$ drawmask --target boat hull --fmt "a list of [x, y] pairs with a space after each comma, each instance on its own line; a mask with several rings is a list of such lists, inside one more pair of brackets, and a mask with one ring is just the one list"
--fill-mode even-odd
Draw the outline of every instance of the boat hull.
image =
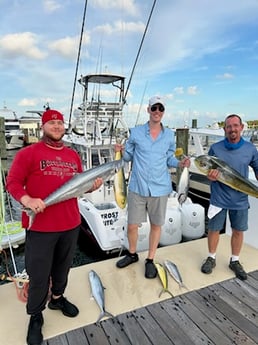
[[[99, 249], [108, 254], [115, 252], [119, 252], [125, 249], [129, 249], [129, 244], [127, 234], [127, 210], [119, 208], [115, 201], [104, 202], [100, 203], [94, 203], [86, 198], [79, 199], [79, 207], [82, 218], [82, 230], [86, 238], [84, 241], [90, 241], [95, 243]], [[188, 198], [184, 204], [180, 206], [177, 199], [176, 193], [169, 197], [168, 202], [165, 223], [162, 228], [159, 246], [166, 246], [179, 243], [183, 240], [191, 240], [203, 237], [205, 230], [205, 213], [204, 209], [201, 205], [195, 204]], [[137, 247], [137, 252], [146, 251], [149, 247], [150, 220], [139, 224]]]
[[21, 226], [21, 222], [17, 221], [13, 221], [15, 222], [6, 222], [2, 224], [0, 224], [0, 235], [1, 233], [0, 249], [5, 249], [10, 247], [11, 245], [13, 248], [17, 248], [17, 247], [25, 242], [25, 231]]

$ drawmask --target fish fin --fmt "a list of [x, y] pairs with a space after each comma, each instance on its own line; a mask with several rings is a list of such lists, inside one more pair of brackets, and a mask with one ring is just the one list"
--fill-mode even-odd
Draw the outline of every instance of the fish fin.
[[165, 291], [164, 287], [159, 294], [159, 299], [161, 296]]
[[171, 297], [173, 297], [175, 296], [171, 293], [173, 292], [170, 292], [167, 288], [166, 291]]
[[96, 322], [97, 323], [98, 323], [105, 317], [109, 317], [113, 318], [115, 316], [107, 311], [103, 310], [100, 314]]
[[159, 296], [160, 298], [163, 293], [167, 293], [170, 294], [171, 297], [175, 297], [174, 296], [168, 289], [164, 288], [163, 288], [160, 293]]
[[34, 220], [35, 216], [35, 214], [30, 208], [26, 208], [24, 207], [23, 206], [22, 211], [26, 213], [29, 218], [29, 224], [28, 229], [30, 229]]
[[189, 290], [187, 286], [183, 283], [179, 283], [180, 290], [182, 288], [183, 288], [187, 290]]
[[29, 216], [29, 225], [28, 229], [30, 229], [33, 223], [35, 216], [35, 214], [33, 214]]

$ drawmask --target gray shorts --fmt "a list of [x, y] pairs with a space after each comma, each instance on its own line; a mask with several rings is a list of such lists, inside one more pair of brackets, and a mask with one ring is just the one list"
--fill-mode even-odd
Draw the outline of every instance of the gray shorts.
[[163, 225], [165, 222], [168, 195], [163, 196], [159, 197], [144, 197], [130, 191], [128, 193], [128, 224], [140, 224], [147, 221], [147, 214], [148, 214], [150, 222], [155, 225]]

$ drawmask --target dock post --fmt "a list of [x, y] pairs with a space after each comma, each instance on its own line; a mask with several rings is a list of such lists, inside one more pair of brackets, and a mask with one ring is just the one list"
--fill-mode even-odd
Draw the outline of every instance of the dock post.
[[[189, 133], [189, 129], [187, 128], [177, 128], [176, 131], [176, 148], [182, 148], [183, 150], [183, 154], [187, 156], [188, 156], [188, 147]], [[178, 185], [182, 171], [182, 169], [181, 168], [177, 168], [176, 179], [176, 183], [177, 187]]]
[[5, 173], [7, 170], [7, 152], [6, 148], [5, 131], [5, 119], [4, 117], [0, 117], [0, 156], [2, 169]]

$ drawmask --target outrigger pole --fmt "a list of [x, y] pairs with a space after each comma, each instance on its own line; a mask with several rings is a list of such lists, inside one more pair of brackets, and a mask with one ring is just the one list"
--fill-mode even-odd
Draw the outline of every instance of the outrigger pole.
[[85, 3], [83, 16], [81, 32], [79, 44], [79, 48], [78, 53], [76, 67], [75, 75], [73, 88], [72, 97], [70, 109], [69, 120], [69, 127], [67, 128], [70, 128], [71, 122], [73, 105], [74, 101], [75, 90], [77, 81], [77, 77], [79, 65], [80, 56], [82, 43], [84, 31], [84, 27], [86, 15], [87, 3], [88, 1], [86, 0]]
[[126, 101], [126, 97], [129, 90], [129, 89], [134, 72], [139, 56], [144, 40], [146, 35], [150, 20], [152, 16], [153, 11], [156, 3], [156, 0], [154, 0], [153, 3], [149, 17], [147, 23], [145, 27], [144, 33], [141, 41], [140, 46], [138, 50], [137, 54], [133, 67], [128, 84], [124, 95], [124, 104]]

